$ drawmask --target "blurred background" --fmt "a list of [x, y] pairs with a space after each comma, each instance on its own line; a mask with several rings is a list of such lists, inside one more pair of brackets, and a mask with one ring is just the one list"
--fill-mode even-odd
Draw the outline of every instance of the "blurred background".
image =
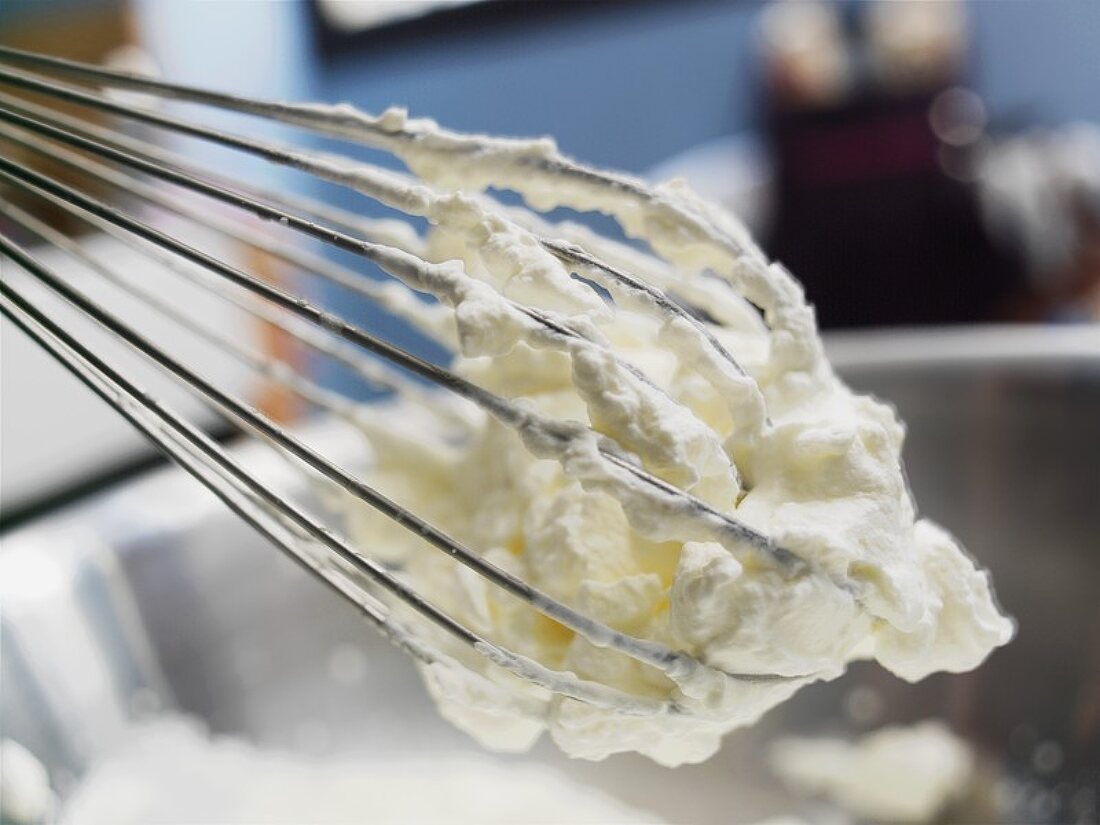
[[[680, 176], [742, 216], [767, 250], [803, 279], [825, 330], [999, 322], [1095, 323], [1100, 312], [1100, 94], [1099, 3], [1082, 0], [1055, 3], [766, 3], [705, 0], [590, 2], [173, 2], [158, 0], [50, 0], [0, 4], [0, 43], [155, 73], [173, 80], [264, 97], [348, 101], [374, 112], [395, 104], [456, 129], [512, 135], [554, 135], [564, 151], [588, 162], [658, 179]], [[10, 328], [3, 337], [3, 504], [7, 523], [26, 518], [141, 465], [149, 455], [136, 436]], [[377, 209], [355, 194], [240, 158], [186, 139], [141, 133], [258, 182], [308, 190], [356, 211]], [[336, 289], [311, 295], [422, 354], [439, 357], [412, 332]], [[214, 113], [206, 121], [279, 138], [280, 128]], [[290, 402], [263, 387], [247, 386], [252, 395], [285, 418], [297, 414]], [[336, 366], [315, 365], [325, 382], [356, 391]], [[240, 251], [250, 266], [286, 278], [273, 263]], [[249, 376], [226, 364], [223, 379], [244, 388]], [[271, 350], [285, 345], [267, 330], [254, 333]], [[63, 226], [61, 215], [41, 215]]]

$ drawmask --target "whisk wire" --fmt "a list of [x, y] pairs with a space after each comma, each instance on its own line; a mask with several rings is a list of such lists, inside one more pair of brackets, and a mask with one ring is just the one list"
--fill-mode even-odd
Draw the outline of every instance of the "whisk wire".
[[[290, 534], [274, 508], [259, 506], [240, 484], [234, 485], [230, 474], [220, 471], [212, 456], [219, 453], [228, 461], [234, 461], [200, 430], [160, 405], [87, 349], [6, 282], [0, 282], [0, 312], [185, 470], [216, 495], [235, 513], [311, 574], [339, 595], [354, 604], [373, 623], [416, 658], [428, 664], [435, 660], [424, 645], [403, 645], [402, 633], [394, 632], [393, 621], [382, 607], [361, 588], [340, 584], [330, 567], [322, 564], [300, 547], [301, 533]], [[159, 407], [157, 415], [168, 427], [158, 426], [140, 413], [138, 407], [150, 408]]]
[[[162, 420], [186, 440], [270, 507], [337, 555], [341, 561], [492, 661], [548, 688], [594, 704], [612, 704], [623, 712], [654, 713], [666, 709], [666, 703], [650, 701], [541, 667], [486, 640], [423, 597], [375, 561], [362, 555], [329, 529], [243, 470], [225, 451], [199, 433], [64, 332], [7, 282], [0, 280], [0, 294], [64, 346], [128, 396]], [[312, 455], [322, 473], [326, 466], [341, 486], [362, 496], [379, 510], [431, 542], [447, 542], [456, 558], [464, 557], [478, 566], [481, 574], [519, 595], [534, 607], [553, 601], [531, 588], [482, 561], [411, 513], [314, 454], [311, 449], [252, 409], [217, 389], [72, 287], [0, 233], [0, 252], [74, 306], [161, 366], [200, 391], [228, 415], [244, 423], [284, 449], [313, 466], [306, 457]], [[652, 643], [620, 634], [578, 614], [575, 629], [584, 635], [585, 625], [592, 625], [594, 641], [614, 633], [611, 645], [630, 655], [641, 655], [648, 647], [675, 661], [680, 655]], [[566, 622], [572, 609], [561, 605], [560, 621]], [[15, 321], [17, 316], [5, 302], [3, 312]], [[47, 348], [56, 358], [56, 347]]]
[[[161, 148], [104, 130], [48, 108], [0, 94], [0, 137], [287, 262], [307, 273], [326, 278], [394, 309], [418, 287], [403, 276], [403, 270], [435, 266], [421, 258], [423, 241], [413, 233], [397, 238], [388, 228], [307, 198], [274, 193], [204, 170]], [[428, 662], [432, 657], [414, 634], [408, 634], [368, 590], [379, 587], [507, 670], [557, 693], [632, 713], [678, 712], [675, 702], [649, 700], [546, 668], [484, 638], [424, 598], [379, 563], [364, 556], [315, 519], [247, 474], [228, 454], [85, 347], [4, 280], [3, 313], [247, 521], [359, 607], [390, 636]], [[378, 357], [388, 370], [404, 370], [468, 401], [516, 429], [533, 413], [459, 374], [417, 356], [315, 304], [259, 278], [73, 186], [0, 155], [0, 180], [60, 206], [258, 317], [274, 322], [303, 342], [348, 363], [361, 363], [361, 350]], [[591, 642], [680, 678], [699, 673], [746, 681], [810, 678], [721, 672], [708, 667], [688, 653], [613, 629], [532, 587], [384, 495], [173, 356], [0, 234], [0, 251], [41, 284], [176, 379], [224, 415], [512, 595]], [[0, 66], [0, 84], [129, 118], [253, 155], [352, 187], [357, 176], [324, 156], [304, 154], [77, 89], [59, 81]], [[296, 373], [290, 365], [246, 349], [226, 335], [186, 317], [145, 287], [123, 277], [79, 244], [15, 206], [3, 205], [0, 213], [69, 254], [139, 300], [311, 402], [354, 421], [360, 412], [356, 405]], [[343, 137], [361, 137], [361, 121], [314, 117], [307, 106], [248, 100], [0, 47], [0, 61], [56, 71], [89, 81], [229, 108]], [[680, 500], [738, 542], [763, 554], [788, 572], [807, 564], [765, 535], [645, 469], [605, 437], [593, 432], [601, 459], [662, 494]], [[146, 175], [202, 195], [370, 261], [395, 280], [379, 286], [359, 272], [176, 200], [136, 175]], [[591, 272], [644, 299], [657, 313], [694, 323], [713, 352], [746, 374], [713, 334], [663, 292], [571, 244], [534, 234], [535, 243], [580, 274]], [[506, 304], [559, 338], [589, 341], [586, 332], [538, 308], [504, 298]], [[408, 384], [361, 366], [365, 378], [403, 392]], [[306, 548], [320, 546], [335, 555], [342, 572], [334, 574]], [[662, 393], [645, 374], [608, 351], [607, 355], [639, 381]], [[385, 204], [384, 185], [363, 192]], [[74, 149], [116, 165], [119, 169], [74, 153]], [[386, 140], [408, 140], [411, 133], [386, 135]], [[607, 176], [606, 185], [632, 185]], [[548, 418], [547, 433], [560, 423]], [[373, 166], [361, 173], [373, 181]], [[577, 165], [570, 174], [590, 174]]]
[[61, 249], [122, 291], [130, 295], [162, 316], [231, 356], [259, 375], [280, 384], [305, 401], [359, 426], [363, 418], [360, 407], [341, 394], [326, 389], [295, 371], [288, 363], [256, 352], [244, 346], [235, 338], [183, 311], [151, 290], [130, 281], [92, 255], [81, 245], [13, 204], [0, 202], [0, 212], [18, 225]]
[[[385, 173], [381, 182], [368, 165], [360, 163], [350, 167], [338, 160], [286, 149], [274, 144], [198, 125], [176, 118], [96, 96], [54, 82], [46, 82], [18, 73], [0, 69], [0, 81], [9, 82], [70, 101], [108, 111], [262, 157], [271, 162], [306, 172], [342, 186], [351, 186], [380, 200], [387, 187], [385, 178], [393, 173]], [[679, 317], [691, 324], [702, 334], [710, 347], [742, 376], [748, 377], [743, 368], [721, 343], [689, 313], [658, 290], [653, 289], [642, 281], [569, 244], [546, 238], [538, 238], [539, 244], [564, 263], [597, 273], [621, 287], [643, 296], [661, 312]], [[276, 113], [296, 112], [288, 121], [328, 134], [349, 137], [343, 130], [328, 131], [323, 126], [328, 121], [315, 118], [308, 108], [289, 104], [263, 102], [212, 93], [208, 96], [201, 95], [201, 90], [191, 90], [197, 93], [196, 102], [223, 104], [253, 114], [272, 116]], [[574, 334], [572, 330], [554, 325], [545, 315], [520, 304], [519, 309], [561, 334]], [[342, 247], [338, 239], [321, 238]], [[179, 94], [186, 88], [169, 85]], [[620, 187], [623, 182], [615, 180], [606, 182]], [[347, 250], [362, 255], [364, 250]], [[116, 74], [106, 70], [106, 77]], [[757, 403], [762, 402], [757, 392]]]
[[227, 216], [205, 210], [193, 204], [170, 197], [165, 192], [137, 178], [122, 173], [59, 147], [52, 147], [23, 135], [5, 125], [0, 125], [0, 136], [75, 170], [99, 179], [121, 191], [248, 245], [296, 267], [303, 273], [322, 278], [367, 298], [410, 323], [426, 336], [439, 339], [438, 323], [419, 323], [422, 313], [405, 312], [407, 304], [398, 299], [388, 287], [399, 286], [398, 294], [406, 295], [408, 301], [415, 300], [411, 290], [393, 281], [383, 284], [315, 253], [273, 239], [270, 235], [245, 226]]
[[0, 103], [9, 110], [52, 123], [82, 136], [119, 150], [128, 152], [147, 160], [182, 170], [195, 177], [244, 192], [259, 200], [275, 204], [287, 210], [309, 215], [350, 233], [359, 234], [376, 241], [393, 243], [398, 234], [406, 248], [412, 246], [411, 241], [416, 232], [405, 223], [395, 220], [370, 218], [303, 194], [278, 190], [226, 176], [208, 168], [200, 168], [185, 156], [132, 135], [109, 130], [50, 108], [0, 92]]
[[[473, 402], [501, 420], [513, 422], [526, 416], [507, 401], [449, 371], [432, 364], [359, 329], [301, 299], [287, 294], [131, 218], [70, 188], [0, 159], [0, 167], [30, 182], [204, 266], [355, 343], [416, 373]], [[386, 249], [290, 214], [236, 192], [204, 182], [184, 173], [157, 165], [16, 113], [0, 109], [0, 119], [8, 119], [31, 130], [106, 156], [172, 182], [214, 197], [250, 212], [263, 219], [272, 220], [377, 262], [396, 250]], [[788, 567], [806, 565], [795, 554], [743, 523], [655, 476], [613, 451], [601, 447], [601, 453], [606, 460], [666, 495], [689, 500], [692, 507], [716, 521], [734, 537]], [[573, 330], [552, 324], [562, 335], [574, 335]]]

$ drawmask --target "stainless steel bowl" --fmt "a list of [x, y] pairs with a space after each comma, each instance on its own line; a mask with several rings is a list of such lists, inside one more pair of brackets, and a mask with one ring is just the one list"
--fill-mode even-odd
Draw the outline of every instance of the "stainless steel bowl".
[[[984, 797], [975, 816], [1034, 822], [1095, 821], [1100, 756], [1100, 345], [1093, 329], [1071, 345], [1045, 331], [1011, 330], [845, 336], [830, 341], [832, 354], [851, 385], [894, 402], [909, 426], [905, 464], [921, 510], [954, 531], [992, 574], [1003, 607], [1019, 621], [1019, 635], [972, 674], [936, 676], [911, 686], [870, 665], [858, 665], [837, 682], [809, 687], [754, 728], [732, 734], [714, 760], [670, 772], [639, 757], [619, 756], [594, 764], [566, 760], [545, 742], [524, 759], [552, 762], [576, 777], [677, 822], [731, 822], [799, 811], [804, 804], [790, 795], [763, 766], [767, 742], [779, 734], [858, 733], [885, 724], [941, 717], [979, 750], [996, 793]], [[44, 760], [60, 790], [121, 737], [129, 718], [173, 707], [201, 717], [216, 731], [239, 734], [261, 744], [320, 753], [431, 754], [477, 747], [439, 718], [408, 661], [378, 638], [353, 612], [276, 553], [182, 474], [164, 470], [6, 536], [0, 554], [0, 593], [3, 597], [2, 735], [17, 739]], [[294, 485], [289, 470], [256, 447], [244, 456], [281, 484]], [[329, 448], [352, 456], [357, 450], [349, 434], [326, 426], [315, 434]], [[1033, 760], [1039, 747], [1058, 759]]]

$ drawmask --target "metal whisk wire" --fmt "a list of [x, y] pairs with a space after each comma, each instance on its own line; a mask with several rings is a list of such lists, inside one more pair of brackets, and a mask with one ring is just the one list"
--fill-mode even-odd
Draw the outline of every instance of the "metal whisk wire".
[[[498, 396], [344, 323], [330, 315], [320, 316], [302, 301], [275, 295], [268, 286], [239, 272], [229, 272], [219, 263], [149, 227], [141, 227], [103, 204], [89, 203], [81, 195], [56, 184], [38, 182], [38, 186], [75, 203], [82, 200], [81, 207], [126, 227], [132, 231], [216, 271], [235, 282], [262, 293], [265, 286], [269, 292], [263, 296], [331, 329], [338, 334], [471, 401], [501, 419], [514, 421], [523, 414]], [[388, 260], [386, 255], [396, 251], [311, 222], [226, 187], [207, 183], [183, 171], [135, 156], [25, 116], [9, 107], [0, 111], [0, 119], [104, 157], [250, 212], [262, 219], [278, 221], [284, 226], [371, 261], [392, 274], [405, 262]], [[720, 523], [730, 535], [787, 566], [805, 565], [795, 554], [743, 523], [625, 460], [615, 449], [602, 449], [604, 458], [669, 496], [692, 499], [691, 504], [700, 512]], [[294, 152], [275, 148], [250, 139], [231, 135], [70, 90], [64, 90], [63, 99], [85, 103], [117, 113], [137, 116], [146, 121], [253, 152], [277, 162], [300, 166]], [[569, 337], [579, 333], [522, 304], [517, 308], [558, 335]], [[19, 76], [17, 85], [46, 93], [55, 90], [54, 84]], [[7, 82], [12, 73], [0, 70], [0, 82]]]
[[[266, 487], [193, 426], [145, 392], [60, 325], [20, 289], [4, 279], [2, 313], [265, 536], [360, 609], [389, 636], [425, 662], [442, 656], [400, 623], [369, 590], [385, 591], [505, 669], [543, 686], [581, 700], [628, 713], [676, 712], [676, 704], [639, 697], [565, 673], [557, 673], [487, 640], [427, 600], [382, 565], [359, 552], [301, 508]], [[400, 390], [410, 383], [393, 377], [394, 368], [418, 375], [508, 422], [528, 414], [511, 402], [438, 365], [425, 361], [332, 313], [228, 263], [78, 189], [0, 155], [0, 181], [51, 202], [164, 262], [167, 257], [180, 274], [206, 273], [195, 280], [324, 353], [354, 363], [363, 361], [360, 349], [379, 357], [388, 368], [364, 367], [363, 376]], [[33, 279], [144, 356], [245, 430], [262, 438], [514, 596], [598, 646], [611, 648], [669, 674], [711, 673], [718, 677], [764, 682], [782, 678], [768, 674], [725, 674], [710, 669], [688, 654], [614, 630], [517, 579], [316, 451], [261, 413], [221, 389], [83, 293], [7, 236], [0, 235], [0, 251]], [[408, 260], [423, 265], [416, 253], [358, 237], [343, 230], [374, 232], [370, 222], [294, 195], [264, 200], [264, 191], [204, 172], [167, 153], [128, 138], [112, 140], [107, 132], [41, 106], [0, 94], [0, 120], [15, 127], [0, 127], [0, 137], [136, 194], [163, 209], [174, 206], [153, 187], [101, 163], [85, 161], [58, 143], [215, 199], [372, 261], [392, 273]], [[76, 90], [58, 82], [0, 68], [0, 83], [140, 120], [301, 168], [300, 162], [278, 148]], [[649, 472], [601, 440], [602, 457], [665, 495], [684, 499], [737, 538], [788, 570], [804, 564], [784, 547]], [[355, 271], [222, 221], [209, 221], [211, 227], [306, 270], [378, 298], [383, 294]], [[311, 402], [354, 419], [356, 407], [268, 358], [248, 353], [211, 329], [176, 318]], [[172, 308], [86, 252], [79, 244], [14, 206], [4, 206], [3, 213], [16, 224], [65, 251], [150, 306], [173, 317]], [[65, 71], [85, 82], [119, 78], [91, 67], [0, 48], [0, 60]], [[522, 304], [518, 308], [555, 335], [570, 337], [582, 333]], [[301, 217], [290, 209], [335, 221], [342, 229]], [[173, 96], [171, 83], [142, 87]], [[237, 107], [260, 115], [266, 103]], [[185, 207], [174, 210], [194, 220], [198, 211]], [[573, 256], [584, 254], [561, 245], [557, 254]]]
[[[290, 519], [283, 520], [283, 513], [292, 509], [289, 503], [264, 488], [221, 447], [193, 425], [162, 404], [108, 364], [9, 284], [0, 280], [0, 311], [10, 320], [177, 463], [221, 499], [232, 510], [330, 588], [358, 606], [365, 616], [414, 656], [428, 663], [435, 660], [429, 648], [412, 643], [384, 610], [362, 587], [349, 586], [334, 576], [331, 567], [319, 562], [314, 553], [304, 551], [300, 544], [305, 534], [290, 527]], [[41, 271], [41, 265], [8, 239], [0, 235], [0, 250], [30, 272]], [[344, 560], [352, 571], [363, 561], [349, 551]], [[276, 504], [259, 507], [259, 493]]]

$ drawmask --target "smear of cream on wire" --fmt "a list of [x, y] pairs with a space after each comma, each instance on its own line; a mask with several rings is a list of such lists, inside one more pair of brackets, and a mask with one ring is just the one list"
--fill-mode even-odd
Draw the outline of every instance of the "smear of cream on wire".
[[[335, 156], [296, 152], [293, 163], [431, 223], [423, 254], [371, 243], [367, 256], [411, 290], [432, 296], [452, 310], [452, 331], [432, 320], [438, 339], [455, 343], [454, 371], [496, 398], [458, 442], [401, 422], [421, 420], [396, 401], [369, 431], [376, 458], [371, 480], [393, 498], [483, 554], [487, 560], [617, 630], [683, 650], [725, 672], [792, 677], [778, 680], [719, 681], [652, 667], [594, 644], [532, 610], [368, 509], [349, 504], [350, 521], [361, 546], [381, 549], [417, 589], [484, 636], [540, 665], [677, 710], [627, 716], [561, 695], [500, 670], [428, 628], [424, 632], [465, 668], [426, 663], [424, 676], [444, 715], [492, 748], [523, 751], [546, 730], [567, 753], [592, 760], [633, 749], [667, 765], [704, 760], [717, 749], [722, 733], [752, 722], [810, 680], [836, 678], [850, 660], [872, 658], [905, 679], [974, 668], [1013, 632], [994, 602], [988, 578], [944, 530], [917, 516], [899, 464], [904, 429], [889, 406], [849, 391], [826, 362], [811, 307], [790, 272], [765, 258], [738, 220], [675, 182], [658, 186], [584, 166], [561, 155], [553, 142], [459, 135], [395, 109], [374, 117], [348, 107], [311, 106], [287, 120], [321, 122], [401, 158], [416, 178]], [[537, 214], [559, 207], [608, 214], [646, 251], [573, 224], [553, 224]], [[490, 188], [517, 191], [529, 208], [501, 206], [486, 194]], [[679, 492], [646, 483], [630, 468], [639, 466]], [[778, 547], [801, 563], [791, 566], [760, 548]], [[415, 317], [418, 303], [394, 299], [390, 304]], [[440, 405], [465, 403], [443, 394]], [[584, 280], [605, 288], [609, 302]]]

